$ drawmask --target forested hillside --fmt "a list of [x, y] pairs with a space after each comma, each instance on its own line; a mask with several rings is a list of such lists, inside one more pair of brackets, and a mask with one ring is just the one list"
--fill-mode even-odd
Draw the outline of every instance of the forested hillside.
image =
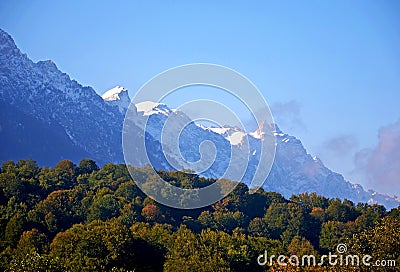
[[[399, 271], [400, 233], [400, 208], [387, 211], [380, 205], [355, 204], [347, 200], [329, 199], [312, 193], [293, 196], [288, 200], [277, 193], [260, 190], [251, 195], [246, 185], [240, 183], [230, 195], [211, 206], [195, 210], [181, 210], [165, 207], [143, 194], [131, 178], [125, 165], [106, 164], [101, 169], [91, 159], [84, 159], [77, 166], [67, 160], [59, 162], [55, 168], [39, 168], [33, 160], [3, 163], [0, 174], [0, 269], [7, 271], [300, 271], [350, 271], [349, 267], [333, 266], [298, 267], [273, 265], [259, 266], [256, 258], [267, 250], [269, 255], [292, 255], [313, 254], [318, 257], [329, 252], [335, 253], [338, 243], [346, 243], [348, 252], [355, 254], [370, 254], [375, 259], [396, 260], [397, 267], [350, 267], [355, 271]], [[158, 172], [162, 177], [173, 184], [185, 188], [201, 187], [211, 184], [214, 180], [180, 172]]]

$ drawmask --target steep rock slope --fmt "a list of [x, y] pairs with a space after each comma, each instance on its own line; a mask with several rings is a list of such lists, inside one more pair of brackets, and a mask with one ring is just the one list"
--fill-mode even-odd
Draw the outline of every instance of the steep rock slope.
[[[51, 130], [55, 127], [60, 128], [68, 135], [72, 143], [101, 163], [112, 161], [117, 162], [123, 162], [121, 143], [121, 132], [123, 120], [123, 115], [118, 107], [113, 106], [105, 101], [90, 87], [84, 87], [64, 73], [58, 70], [56, 66], [51, 60], [34, 63], [17, 48], [11, 36], [0, 29], [0, 101], [14, 107], [25, 114], [39, 120]], [[10, 143], [17, 151], [20, 147], [15, 143]]]

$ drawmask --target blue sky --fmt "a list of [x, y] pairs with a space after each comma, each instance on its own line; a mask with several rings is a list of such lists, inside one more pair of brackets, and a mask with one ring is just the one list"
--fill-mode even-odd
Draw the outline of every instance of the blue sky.
[[[255, 1], [251, 3], [228, 1], [112, 1], [71, 1], [60, 3], [53, 1], [16, 1], [2, 0], [0, 4], [0, 27], [12, 35], [20, 49], [35, 61], [47, 59], [52, 59], [60, 69], [82, 84], [91, 86], [100, 94], [116, 85], [122, 85], [129, 89], [131, 96], [148, 80], [160, 72], [178, 65], [197, 62], [215, 63], [229, 67], [243, 74], [255, 83], [267, 100], [281, 129], [300, 138], [309, 152], [320, 157], [328, 167], [343, 174], [349, 180], [384, 192], [400, 194], [399, 179], [386, 182], [383, 173], [369, 173], [369, 162], [385, 160], [381, 167], [391, 164], [391, 171], [400, 176], [399, 142], [400, 96], [400, 1]], [[387, 147], [387, 132], [391, 142], [390, 149], [398, 151], [388, 155], [381, 147]], [[168, 100], [171, 104], [181, 102], [182, 98]]]

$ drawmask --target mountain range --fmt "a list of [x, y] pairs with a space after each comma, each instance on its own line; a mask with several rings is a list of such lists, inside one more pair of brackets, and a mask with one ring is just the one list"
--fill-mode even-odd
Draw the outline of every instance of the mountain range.
[[[128, 92], [124, 87], [118, 86], [99, 96], [93, 88], [83, 86], [58, 69], [51, 60], [34, 62], [20, 51], [9, 34], [0, 29], [0, 161], [34, 158], [40, 165], [53, 165], [63, 159], [69, 159], [75, 162], [87, 157], [94, 159], [100, 164], [109, 163], [124, 163], [122, 144], [122, 131], [125, 114], [130, 104]], [[397, 207], [400, 202], [400, 198], [377, 193], [372, 190], [365, 190], [360, 184], [353, 184], [345, 180], [343, 176], [328, 169], [319, 159], [308, 154], [300, 140], [283, 132], [276, 125], [274, 133], [277, 141], [275, 159], [270, 173], [263, 186], [265, 190], [279, 192], [285, 197], [304, 192], [313, 192], [328, 197], [346, 198], [355, 202], [380, 203], [388, 208]], [[218, 151], [215, 163], [201, 175], [217, 178], [222, 175], [227, 166], [231, 149], [240, 150], [244, 136], [249, 140], [250, 156], [243, 182], [249, 183], [259, 160], [258, 154], [262, 138], [259, 132], [246, 132], [234, 127], [207, 127], [191, 122], [182, 132], [178, 143], [183, 156], [187, 161], [194, 162], [200, 159], [198, 148], [201, 142], [207, 140], [212, 141]], [[150, 101], [144, 101], [133, 106], [138, 118], [132, 125], [140, 131], [143, 127], [143, 120], [148, 117], [146, 140], [149, 147], [149, 158], [156, 169], [172, 170], [171, 159], [162, 154], [161, 133], [164, 124], [169, 117], [174, 116], [178, 122], [188, 121], [185, 113], [170, 109], [167, 105]], [[181, 161], [174, 162], [185, 168]]]

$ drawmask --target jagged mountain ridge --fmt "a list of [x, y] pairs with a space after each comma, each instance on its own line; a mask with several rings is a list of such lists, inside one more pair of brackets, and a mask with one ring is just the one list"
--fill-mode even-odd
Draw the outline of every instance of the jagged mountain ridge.
[[[27, 127], [27, 122], [37, 124], [36, 139], [40, 136], [62, 135], [55, 141], [50, 140], [34, 142], [48, 147], [37, 150], [46, 150], [48, 158], [54, 158], [56, 164], [59, 158], [67, 158], [77, 161], [79, 156], [89, 156], [101, 164], [109, 162], [123, 163], [121, 140], [121, 134], [124, 115], [130, 100], [126, 89], [118, 86], [101, 97], [90, 87], [84, 87], [64, 73], [60, 71], [52, 61], [41, 61], [34, 63], [18, 49], [10, 35], [0, 29], [0, 102], [4, 104], [4, 109], [21, 113], [24, 117], [9, 123], [9, 126], [0, 125], [8, 130], [20, 125]], [[370, 191], [366, 192], [360, 185], [353, 185], [345, 180], [342, 176], [329, 170], [317, 159], [312, 158], [306, 151], [299, 140], [276, 129], [277, 145], [276, 159], [269, 177], [264, 185], [266, 190], [282, 193], [285, 197], [302, 192], [314, 192], [329, 197], [347, 198], [356, 202], [378, 202], [389, 207], [398, 206], [399, 200]], [[214, 177], [218, 177], [226, 166], [228, 149], [237, 148], [241, 137], [233, 139], [232, 134], [240, 135], [246, 132], [223, 128], [207, 128], [192, 124], [183, 135], [180, 145], [184, 157], [191, 161], [198, 159], [198, 144], [205, 139], [215, 141], [222, 151], [216, 163], [205, 175]], [[150, 116], [150, 130], [145, 139], [151, 143], [150, 158], [156, 168], [170, 169], [170, 165], [160, 153], [161, 147], [158, 131], [160, 126], [170, 114], [181, 114], [184, 119], [185, 114], [172, 111], [165, 105], [156, 103], [149, 106], [137, 105], [138, 124], [144, 115]], [[12, 157], [7, 157], [5, 146], [26, 158], [34, 155], [39, 151], [26, 150], [30, 145], [24, 146], [25, 150], [21, 150], [21, 146], [18, 141], [27, 137], [32, 140], [31, 135], [16, 135], [13, 139], [0, 128], [0, 138], [3, 144], [1, 160], [16, 159]], [[251, 151], [250, 165], [244, 179], [245, 183], [250, 179], [255, 166], [258, 161], [257, 150], [261, 136], [255, 132], [249, 135]], [[75, 156], [67, 153], [72, 149], [77, 150]], [[16, 134], [27, 131], [15, 129]], [[58, 149], [61, 144], [66, 149]], [[41, 161], [48, 165], [49, 161]]]
[[[346, 198], [355, 202], [381, 203], [389, 207], [398, 207], [399, 199], [370, 190], [366, 191], [360, 184], [353, 184], [345, 180], [343, 176], [328, 169], [321, 160], [308, 154], [306, 150], [299, 139], [284, 133], [275, 124], [276, 150], [275, 159], [270, 173], [262, 188], [268, 191], [277, 191], [287, 198], [294, 194], [306, 192], [313, 192], [331, 198]], [[248, 167], [242, 181], [249, 184], [259, 161], [260, 145], [262, 138], [258, 130], [254, 132], [247, 133], [237, 128], [227, 127], [206, 127], [192, 123], [183, 130], [179, 145], [183, 156], [190, 161], [196, 161], [201, 157], [198, 148], [200, 143], [209, 139], [216, 145], [217, 149], [225, 151], [219, 160], [214, 164], [203, 175], [210, 177], [220, 177], [226, 168], [226, 164], [229, 158], [226, 154], [229, 148], [240, 148], [240, 141], [232, 141], [232, 135], [238, 133], [246, 135], [249, 141], [250, 154]], [[139, 115], [149, 116], [147, 131], [159, 142], [161, 138], [161, 132], [166, 121], [171, 115], [178, 115], [178, 118], [187, 119], [184, 113], [169, 109], [166, 105], [147, 101], [147, 106], [143, 107], [142, 103], [136, 105]], [[164, 169], [170, 170], [169, 165], [161, 155], [155, 158], [157, 165]], [[239, 160], [247, 159], [244, 155]]]
[[121, 133], [123, 117], [118, 107], [105, 101], [90, 87], [84, 87], [64, 73], [61, 72], [51, 60], [34, 63], [18, 49], [10, 35], [0, 29], [0, 100], [15, 107], [22, 112], [35, 118], [48, 125], [56, 125], [62, 127], [72, 142], [101, 163], [112, 161], [122, 163], [123, 161], [121, 145]]

